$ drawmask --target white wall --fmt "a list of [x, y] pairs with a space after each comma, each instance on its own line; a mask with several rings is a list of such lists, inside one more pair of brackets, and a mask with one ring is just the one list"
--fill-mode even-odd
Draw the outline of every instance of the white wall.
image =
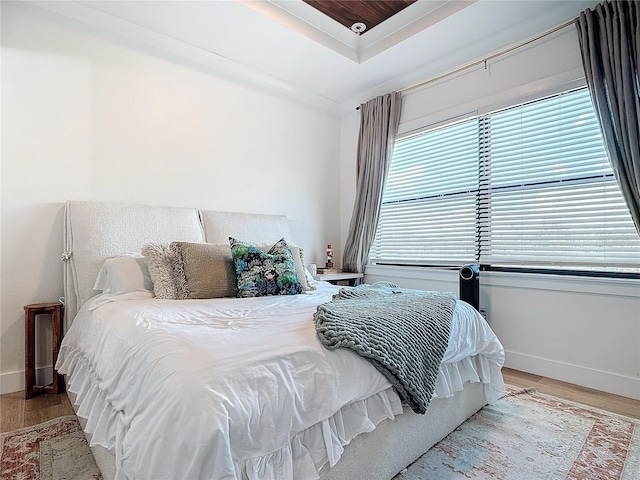
[[[332, 242], [339, 264], [355, 197], [355, 155], [360, 116], [354, 109], [341, 119], [150, 50], [123, 42], [26, 4], [2, 2], [2, 62], [0, 198], [0, 393], [23, 389], [23, 304], [55, 300], [62, 295], [62, 203], [68, 199], [116, 201], [285, 214], [291, 219], [295, 240], [306, 248], [308, 261], [324, 262], [324, 244]], [[491, 324], [507, 349], [508, 366], [640, 399], [640, 287], [637, 282], [561, 279], [492, 273], [482, 275], [482, 300]], [[495, 108], [580, 83], [582, 75], [576, 36], [571, 28], [490, 63], [487, 69], [478, 68], [405, 95], [400, 130], [407, 131], [470, 112]], [[457, 290], [457, 273], [378, 268], [367, 271], [367, 280], [389, 279], [414, 288]]]
[[[486, 308], [490, 324], [507, 350], [506, 365], [517, 369], [640, 399], [640, 282], [636, 280], [587, 279], [518, 274], [482, 273], [481, 308]], [[404, 95], [400, 131], [405, 132], [476, 112], [484, 112], [584, 84], [577, 36], [573, 28], [566, 28], [556, 34], [490, 62], [486, 69], [479, 67]], [[391, 280], [405, 287], [458, 291], [457, 273], [414, 268], [373, 267], [366, 270], [366, 281]], [[359, 125], [356, 111], [347, 114], [342, 121], [341, 169], [345, 172], [355, 171], [355, 147]], [[343, 217], [351, 216], [354, 194], [350, 179], [342, 184], [341, 209]], [[343, 222], [340, 236], [344, 242], [348, 233]]]
[[305, 248], [307, 261], [323, 262], [325, 243], [339, 244], [339, 152], [340, 118], [274, 95], [154, 51], [123, 42], [56, 15], [22, 3], [2, 2], [2, 104], [0, 326], [0, 392], [6, 393], [24, 388], [23, 304], [58, 300], [62, 295], [62, 244], [63, 202], [67, 199], [109, 201], [196, 207], [222, 210], [286, 214], [291, 220], [294, 240]]

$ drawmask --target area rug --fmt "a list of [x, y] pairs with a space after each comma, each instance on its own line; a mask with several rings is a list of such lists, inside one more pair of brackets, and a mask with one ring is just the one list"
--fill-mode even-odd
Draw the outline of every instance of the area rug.
[[97, 480], [102, 478], [93, 457], [76, 416], [63, 416], [47, 422], [0, 435], [1, 458], [0, 463], [0, 479], [5, 480]]
[[538, 393], [534, 389], [518, 390], [509, 387], [507, 395], [492, 405], [486, 406], [406, 469], [396, 476], [394, 480], [437, 480], [460, 479], [529, 480], [640, 480], [640, 420], [632, 419]]
[[[583, 405], [536, 393], [534, 389], [520, 390], [509, 388], [508, 394], [493, 405], [486, 406], [415, 462], [396, 476], [394, 480], [450, 480], [457, 479], [514, 480], [640, 480], [640, 420], [616, 415]], [[0, 463], [0, 479], [5, 480], [84, 480], [88, 479], [97, 480], [101, 477], [76, 417], [67, 416], [34, 426], [0, 435], [1, 458]]]

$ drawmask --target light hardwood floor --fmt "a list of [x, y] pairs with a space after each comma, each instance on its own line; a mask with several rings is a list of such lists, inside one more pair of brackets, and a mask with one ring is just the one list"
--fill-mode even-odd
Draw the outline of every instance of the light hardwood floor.
[[640, 419], [640, 401], [625, 397], [571, 384], [541, 376], [518, 371], [507, 368], [503, 368], [503, 375], [505, 383], [524, 388], [529, 387], [534, 387], [538, 392], [598, 408], [607, 411], [634, 418]]
[[66, 393], [58, 394], [40, 394], [26, 401], [24, 391], [20, 391], [0, 396], [0, 433], [10, 431], [44, 422], [59, 417], [67, 415], [76, 415]]
[[[595, 407], [618, 414], [640, 419], [640, 401], [570, 384], [540, 376], [504, 368], [503, 373], [506, 383], [522, 388], [533, 387], [539, 392]], [[37, 396], [29, 400], [25, 400], [25, 392], [17, 392], [0, 396], [0, 432], [5, 432], [37, 424], [57, 417], [75, 414], [66, 393], [55, 395], [49, 394]]]

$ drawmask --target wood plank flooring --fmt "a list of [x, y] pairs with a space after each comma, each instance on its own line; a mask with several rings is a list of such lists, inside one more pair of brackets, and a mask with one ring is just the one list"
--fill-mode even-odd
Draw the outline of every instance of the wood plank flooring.
[[0, 433], [14, 430], [30, 426], [50, 420], [59, 417], [69, 415], [76, 415], [66, 393], [58, 394], [40, 394], [26, 401], [24, 391], [20, 391], [0, 396]]
[[640, 400], [635, 400], [630, 398], [604, 392], [528, 373], [518, 371], [507, 368], [503, 368], [502, 370], [505, 383], [524, 388], [530, 387], [534, 387], [538, 392], [594, 407], [614, 413], [640, 419]]
[[[534, 387], [539, 392], [591, 406], [622, 415], [640, 419], [640, 401], [587, 388], [515, 370], [504, 368], [503, 373], [506, 383], [523, 388]], [[75, 414], [66, 393], [56, 395], [50, 394], [36, 396], [29, 400], [25, 400], [25, 391], [0, 396], [0, 433], [9, 431], [33, 425], [62, 416]]]

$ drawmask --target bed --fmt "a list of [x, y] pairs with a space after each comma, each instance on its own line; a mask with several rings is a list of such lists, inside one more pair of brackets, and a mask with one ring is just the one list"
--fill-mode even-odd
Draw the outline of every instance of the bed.
[[[503, 347], [479, 313], [463, 302], [455, 302], [451, 331], [437, 375], [433, 397], [425, 414], [416, 414], [402, 403], [393, 385], [364, 358], [347, 349], [328, 350], [319, 343], [313, 319], [318, 306], [330, 301], [341, 288], [306, 277], [304, 293], [247, 298], [220, 296], [213, 298], [158, 298], [147, 278], [133, 278], [128, 269], [117, 285], [104, 285], [108, 265], [145, 265], [139, 254], [147, 244], [164, 245], [173, 242], [204, 248], [229, 244], [229, 236], [249, 243], [269, 245], [292, 236], [285, 216], [208, 211], [200, 209], [70, 201], [65, 205], [65, 335], [56, 367], [66, 377], [67, 389], [104, 478], [179, 478], [320, 479], [391, 478], [486, 404], [496, 400], [505, 392], [501, 372], [504, 359]], [[304, 268], [303, 250], [293, 244], [289, 251], [299, 251], [295, 268]], [[219, 273], [222, 283], [231, 281], [229, 270]]]

